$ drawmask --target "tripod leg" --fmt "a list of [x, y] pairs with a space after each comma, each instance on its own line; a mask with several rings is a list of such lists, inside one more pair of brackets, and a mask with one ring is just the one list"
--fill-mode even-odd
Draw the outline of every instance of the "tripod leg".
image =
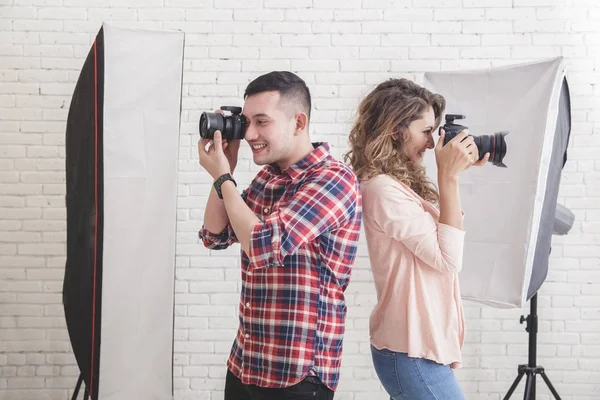
[[561, 400], [560, 396], [559, 395], [553, 386], [549, 379], [546, 375], [544, 371], [540, 371], [542, 372], [540, 373], [542, 377], [545, 382], [556, 400]]
[[524, 370], [520, 370], [518, 374], [509, 390], [503, 400], [508, 400], [516, 389], [518, 385], [524, 374]]
[[83, 377], [82, 374], [80, 374], [71, 400], [76, 400], [80, 389], [83, 381]]
[[533, 392], [533, 388], [535, 376], [534, 374], [527, 374], [527, 376], [523, 400], [535, 400], [534, 396], [533, 398], [532, 396]]

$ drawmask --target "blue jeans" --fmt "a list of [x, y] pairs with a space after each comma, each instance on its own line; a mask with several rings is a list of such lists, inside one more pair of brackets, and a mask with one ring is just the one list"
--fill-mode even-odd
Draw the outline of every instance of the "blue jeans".
[[386, 349], [379, 350], [371, 345], [371, 351], [375, 369], [380, 381], [392, 400], [466, 400], [463, 392], [450, 366], [439, 364], [433, 361], [421, 358], [411, 358], [405, 353], [394, 352]]

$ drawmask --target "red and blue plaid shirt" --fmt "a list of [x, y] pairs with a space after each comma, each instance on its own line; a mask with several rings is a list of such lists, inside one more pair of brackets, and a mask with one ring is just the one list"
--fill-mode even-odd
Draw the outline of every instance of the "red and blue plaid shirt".
[[[257, 175], [249, 187], [241, 193], [248, 207], [263, 221], [252, 230], [249, 255], [242, 251], [241, 258], [242, 287], [239, 308], [239, 328], [227, 364], [228, 368], [245, 384], [278, 388], [291, 386], [310, 374], [318, 376], [330, 389], [335, 390], [339, 381], [346, 310], [344, 292], [348, 285], [356, 255], [361, 225], [362, 206], [358, 181], [352, 170], [329, 154], [327, 143], [317, 143], [311, 154], [280, 173], [272, 166], [265, 166]], [[229, 224], [220, 234], [213, 234], [202, 228], [199, 234], [205, 246], [211, 249], [223, 249], [238, 241], [232, 228]]]

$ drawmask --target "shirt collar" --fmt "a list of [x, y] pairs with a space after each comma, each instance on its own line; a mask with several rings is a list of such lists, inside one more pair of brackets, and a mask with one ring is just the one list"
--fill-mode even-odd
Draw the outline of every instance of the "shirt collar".
[[276, 174], [284, 174], [289, 176], [290, 178], [295, 179], [304, 174], [312, 166], [325, 160], [329, 155], [330, 147], [327, 142], [312, 142], [313, 150], [303, 158], [294, 164], [282, 171], [280, 171], [278, 167], [274, 165], [269, 165], [268, 168], [269, 172]]

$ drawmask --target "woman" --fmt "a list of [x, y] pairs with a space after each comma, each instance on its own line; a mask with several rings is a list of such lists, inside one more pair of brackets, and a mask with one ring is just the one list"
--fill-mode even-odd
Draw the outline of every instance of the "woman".
[[[358, 116], [350, 134], [350, 149], [344, 160], [352, 166], [360, 181], [363, 197], [363, 220], [378, 302], [370, 317], [370, 334], [373, 362], [380, 381], [392, 399], [442, 400], [465, 399], [452, 369], [461, 366], [461, 352], [464, 336], [464, 320], [457, 273], [461, 270], [464, 236], [458, 181], [460, 173], [474, 165], [483, 165], [489, 159], [489, 153], [479, 162], [478, 148], [464, 130], [443, 147], [444, 131], [435, 146], [433, 137], [445, 108], [445, 99], [406, 79], [391, 79], [378, 85], [359, 105]], [[427, 149], [434, 149], [437, 164], [439, 193], [428, 179], [422, 165], [423, 155]]]

